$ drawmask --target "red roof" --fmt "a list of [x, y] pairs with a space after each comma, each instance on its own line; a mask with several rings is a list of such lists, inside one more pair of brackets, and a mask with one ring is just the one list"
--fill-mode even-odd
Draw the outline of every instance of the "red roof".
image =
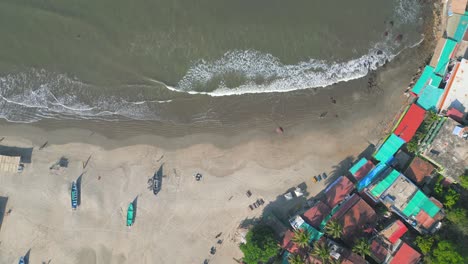
[[421, 210], [420, 211], [416, 216], [416, 219], [418, 223], [422, 225], [425, 229], [430, 229], [435, 222], [435, 219], [429, 216], [425, 211]]
[[405, 142], [409, 142], [412, 138], [423, 121], [425, 114], [425, 110], [417, 105], [416, 104], [412, 104], [394, 132], [394, 134], [402, 138]]
[[371, 233], [376, 221], [376, 214], [373, 208], [362, 199], [360, 197], [349, 210], [340, 218], [338, 220], [343, 226], [343, 231], [342, 240], [348, 244], [348, 245], [352, 245], [355, 239], [366, 235]]
[[402, 245], [396, 253], [390, 263], [391, 264], [415, 264], [419, 262], [421, 255], [415, 250], [405, 243], [402, 244]]
[[299, 248], [296, 243], [293, 242], [292, 239], [295, 233], [290, 230], [287, 230], [285, 234], [282, 242], [281, 247], [294, 254], [295, 253], [299, 252]]
[[341, 176], [333, 183], [326, 189], [324, 203], [326, 204], [331, 208], [335, 207], [336, 205], [342, 201], [345, 197], [351, 193], [354, 188], [354, 185], [347, 177]]
[[369, 160], [353, 175], [358, 181], [367, 175], [375, 166], [372, 161]]
[[452, 108], [447, 111], [447, 116], [460, 123], [462, 123], [463, 117], [463, 113], [456, 109], [456, 108]]
[[317, 203], [303, 214], [303, 219], [315, 228], [319, 228], [322, 221], [330, 212], [331, 208], [321, 201]]
[[388, 239], [393, 245], [403, 234], [405, 234], [408, 230], [408, 229], [404, 224], [404, 223], [399, 220], [398, 220], [393, 224], [397, 225], [397, 229], [392, 233]]
[[405, 176], [406, 176], [411, 179], [417, 183], [422, 183], [426, 177], [430, 177], [431, 174], [435, 168], [432, 164], [424, 160], [419, 157], [415, 157], [405, 172]]

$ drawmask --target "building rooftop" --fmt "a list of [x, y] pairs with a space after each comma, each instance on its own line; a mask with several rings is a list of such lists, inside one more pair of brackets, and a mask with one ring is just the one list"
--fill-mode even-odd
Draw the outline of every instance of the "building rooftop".
[[392, 133], [387, 139], [380, 147], [378, 151], [375, 153], [374, 158], [379, 161], [384, 162], [388, 162], [393, 156], [400, 148], [405, 142], [404, 140], [393, 133]]
[[427, 146], [426, 150], [423, 154], [431, 160], [444, 168], [442, 174], [447, 177], [457, 180], [459, 176], [463, 174], [468, 167], [468, 141], [457, 135], [452, 134], [456, 128], [461, 126], [459, 123], [449, 118], [447, 118], [434, 138], [431, 144]]
[[360, 180], [369, 173], [375, 166], [372, 162], [372, 161], [365, 159], [367, 158], [363, 158], [360, 160], [352, 166], [349, 170], [349, 171], [358, 182]]
[[294, 232], [290, 230], [287, 230], [283, 238], [281, 245], [282, 248], [293, 254], [299, 252], [299, 248], [296, 243], [293, 242], [292, 239], [294, 235]]
[[391, 224], [379, 233], [393, 244], [399, 240], [408, 230], [408, 229], [405, 224], [401, 221], [397, 220]]
[[461, 112], [464, 113], [468, 112], [468, 88], [467, 90], [468, 82], [468, 60], [462, 59], [457, 65], [453, 71], [451, 79], [447, 85], [444, 93], [441, 100], [440, 105], [440, 111], [446, 111], [452, 108], [455, 108]]
[[321, 223], [326, 216], [331, 212], [331, 208], [321, 201], [319, 201], [311, 208], [306, 211], [303, 215], [303, 219], [312, 226], [316, 228], [320, 228]]
[[467, 6], [467, 0], [452, 0], [451, 8], [454, 13], [460, 14], [464, 14]]
[[379, 263], [383, 263], [387, 257], [387, 256], [389, 252], [384, 242], [376, 238], [373, 238], [370, 244], [371, 257]]
[[417, 264], [420, 260], [421, 256], [422, 255], [412, 248], [407, 244], [403, 242], [401, 246], [390, 261], [389, 263], [392, 264], [403, 264], [401, 263], [410, 264]]
[[398, 136], [406, 142], [409, 142], [413, 137], [424, 119], [426, 111], [417, 105], [416, 104], [412, 104], [407, 111], [395, 130], [394, 134]]
[[419, 189], [413, 184], [405, 177], [400, 174], [398, 176], [388, 188], [386, 189], [384, 194], [382, 194], [380, 198], [382, 199], [384, 204], [388, 207], [393, 207], [398, 210], [403, 210], [409, 202], [414, 193]]
[[418, 184], [422, 184], [432, 177], [431, 176], [431, 175], [435, 168], [432, 164], [426, 161], [419, 157], [415, 157], [405, 172], [405, 175], [416, 183]]
[[323, 202], [331, 208], [335, 207], [335, 206], [346, 198], [354, 189], [354, 185], [348, 178], [344, 176], [341, 176], [338, 178], [331, 184], [327, 187], [324, 193], [325, 195]]
[[376, 222], [377, 216], [373, 208], [368, 204], [361, 198], [356, 195], [354, 196], [358, 197], [355, 202], [354, 199], [349, 199], [350, 203], [354, 203], [342, 216], [337, 219], [343, 226], [343, 233], [341, 239], [348, 245], [353, 245], [355, 239], [361, 237], [366, 236], [371, 234]]

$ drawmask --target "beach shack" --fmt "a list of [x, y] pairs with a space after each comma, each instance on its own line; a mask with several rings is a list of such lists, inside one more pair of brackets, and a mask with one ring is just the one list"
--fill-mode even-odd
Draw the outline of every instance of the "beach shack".
[[21, 164], [20, 166], [21, 157], [19, 156], [10, 156], [0, 155], [0, 171], [11, 173], [12, 173], [20, 172]]
[[372, 161], [366, 159], [366, 158], [362, 158], [352, 166], [349, 170], [350, 173], [356, 181], [359, 181], [360, 180], [368, 174], [375, 166]]
[[424, 119], [426, 111], [422, 108], [415, 104], [412, 104], [396, 128], [394, 134], [398, 136], [406, 142], [412, 141], [411, 140], [422, 123]]
[[393, 133], [392, 133], [382, 145], [375, 154], [374, 157], [377, 160], [386, 163], [390, 162], [393, 157], [393, 156], [400, 148], [405, 142], [403, 139]]

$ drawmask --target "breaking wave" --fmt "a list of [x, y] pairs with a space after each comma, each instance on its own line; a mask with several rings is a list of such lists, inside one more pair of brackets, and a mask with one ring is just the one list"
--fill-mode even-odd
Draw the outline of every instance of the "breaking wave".
[[0, 78], [0, 118], [3, 118], [11, 122], [28, 123], [34, 122], [44, 118], [67, 119], [99, 119], [111, 121], [118, 120], [123, 117], [131, 119], [142, 120], [157, 120], [158, 116], [158, 104], [171, 103], [171, 100], [151, 100], [133, 101], [116, 96], [100, 95], [93, 94], [94, 89], [89, 85], [75, 80], [63, 74], [55, 74], [47, 72], [44, 70], [31, 70], [31, 71], [15, 74], [10, 74]]

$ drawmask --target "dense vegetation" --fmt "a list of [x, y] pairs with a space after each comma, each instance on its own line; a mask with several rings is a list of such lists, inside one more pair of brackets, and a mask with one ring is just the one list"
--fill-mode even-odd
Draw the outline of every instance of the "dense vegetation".
[[468, 188], [466, 180], [467, 176], [460, 176], [461, 180], [459, 185], [453, 185], [445, 187], [439, 181], [434, 187], [434, 196], [444, 203], [445, 208], [446, 218], [443, 223], [443, 227], [436, 235], [428, 236], [418, 236], [415, 242], [424, 256], [425, 263], [438, 264], [449, 264], [468, 263]]
[[260, 262], [266, 263], [271, 257], [277, 256], [279, 249], [278, 243], [275, 237], [274, 231], [267, 225], [260, 224], [255, 226], [247, 233], [246, 238], [246, 243], [239, 246], [244, 255], [243, 261], [248, 264], [256, 264]]

